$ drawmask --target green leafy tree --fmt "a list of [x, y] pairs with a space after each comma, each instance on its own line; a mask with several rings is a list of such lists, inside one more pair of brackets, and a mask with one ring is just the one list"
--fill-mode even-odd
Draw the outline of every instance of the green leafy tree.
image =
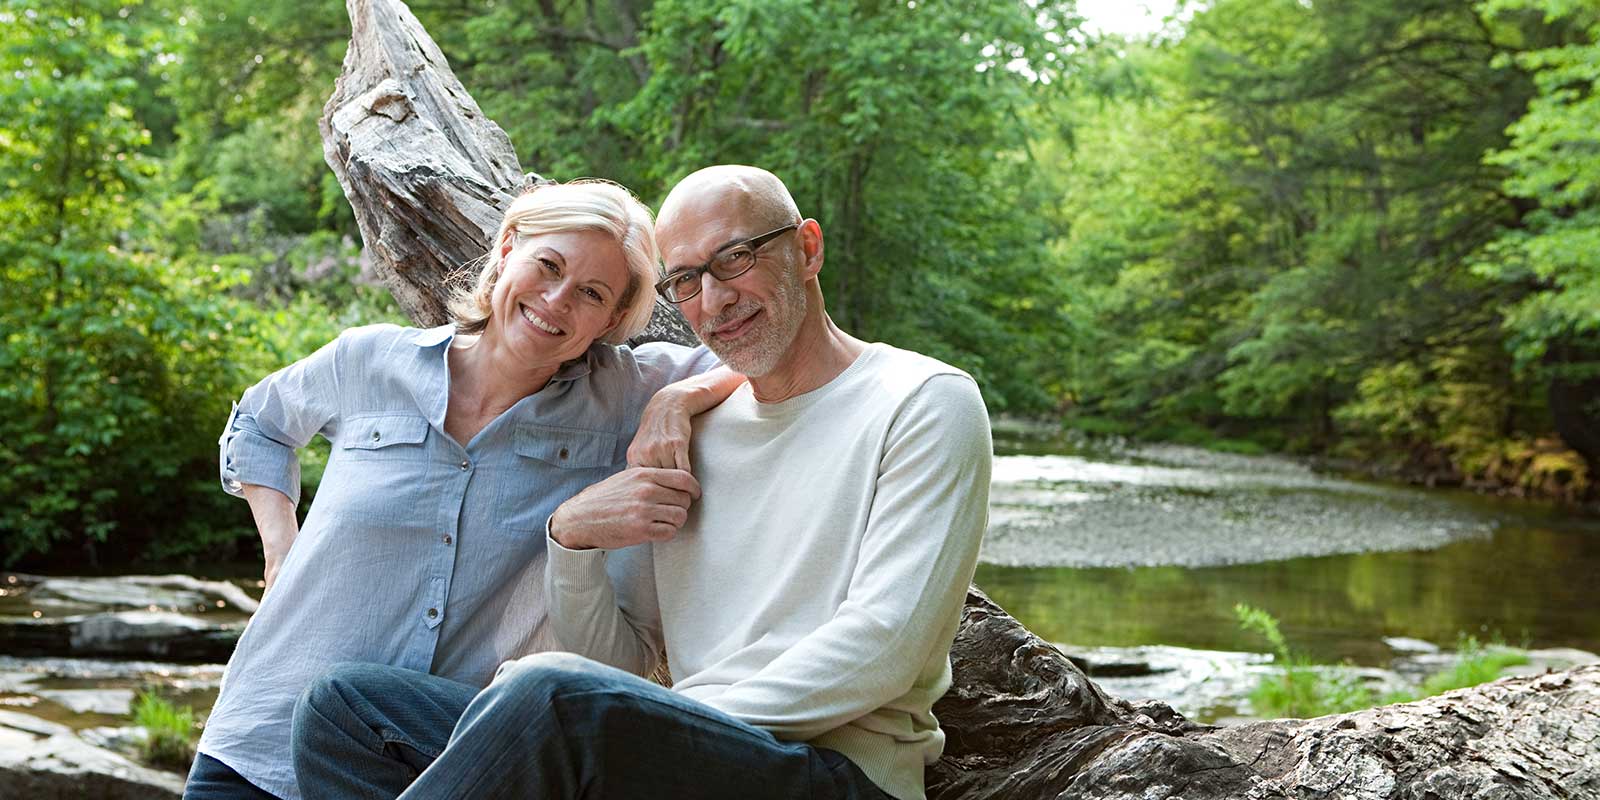
[[1540, 364], [1552, 384], [1551, 401], [1562, 433], [1587, 459], [1590, 472], [1600, 474], [1600, 7], [1570, 0], [1497, 0], [1483, 4], [1485, 12], [1509, 16], [1534, 12], [1564, 40], [1504, 57], [1500, 63], [1531, 72], [1538, 90], [1523, 116], [1509, 127], [1509, 145], [1488, 154], [1485, 162], [1510, 170], [1503, 188], [1526, 210], [1521, 219], [1488, 245], [1475, 268], [1481, 274], [1520, 288], [1525, 295], [1507, 310], [1505, 324], [1512, 335], [1510, 343], [1520, 365]]
[[230, 382], [219, 339], [227, 320], [219, 274], [178, 275], [139, 243], [150, 234], [137, 213], [140, 191], [155, 170], [146, 153], [151, 134], [133, 111], [141, 90], [137, 76], [157, 67], [161, 29], [145, 5], [84, 2], [0, 2], [0, 174], [6, 175], [7, 190], [0, 202], [8, 225], [0, 240], [6, 290], [0, 302], [0, 402], [8, 411], [0, 421], [0, 494], [12, 499], [0, 512], [0, 535], [8, 562], [57, 546], [93, 549], [119, 530], [119, 543], [133, 548], [160, 536], [181, 536], [200, 519], [215, 519], [193, 504], [195, 484], [206, 474], [214, 424], [198, 424], [224, 414], [227, 398], [215, 388]]
[[[1542, 442], [1552, 429], [1546, 377], [1525, 367], [1543, 351], [1507, 350], [1507, 329], [1553, 301], [1556, 293], [1539, 287], [1522, 257], [1474, 267], [1485, 247], [1496, 253], [1543, 231], [1541, 219], [1565, 219], [1573, 209], [1555, 202], [1546, 217], [1528, 215], [1538, 204], [1502, 187], [1521, 125], [1518, 121], [1537, 87], [1522, 70], [1501, 68], [1509, 54], [1571, 38], [1572, 23], [1524, 14], [1495, 15], [1460, 0], [1310, 4], [1278, 0], [1269, 3], [1218, 1], [1197, 14], [1178, 40], [1131, 44], [1123, 64], [1141, 76], [1143, 90], [1093, 107], [1078, 101], [1077, 148], [1048, 163], [1065, 176], [1064, 235], [1055, 245], [1074, 293], [1067, 314], [1088, 335], [1075, 353], [1074, 399], [1083, 414], [1125, 418], [1121, 428], [1159, 437], [1213, 441], [1218, 435], [1243, 434], [1268, 444], [1366, 455], [1389, 453], [1465, 479], [1488, 478], [1501, 485], [1557, 485], [1565, 496], [1588, 485], [1580, 467]], [[1571, 69], [1550, 86], [1566, 86], [1594, 61], [1586, 52], [1562, 50]], [[1585, 287], [1582, 269], [1547, 260], [1544, 270]], [[1574, 300], [1562, 330], [1578, 331], [1585, 307], [1580, 290]], [[1581, 242], [1551, 240], [1568, 262], [1583, 261]], [[1580, 139], [1591, 130], [1579, 114], [1566, 135]], [[1549, 162], [1570, 169], [1573, 146]], [[1590, 96], [1587, 89], [1559, 96], [1570, 105]]]
[[772, 169], [792, 188], [803, 211], [824, 223], [828, 263], [822, 275], [830, 312], [851, 331], [924, 350], [963, 366], [981, 380], [992, 407], [1045, 407], [1053, 398], [1041, 388], [1059, 373], [1062, 289], [1052, 275], [1040, 205], [1045, 201], [1026, 150], [1039, 97], [1064, 90], [1075, 78], [1068, 61], [1079, 21], [1067, 3], [994, 3], [708, 2], [704, 0], [664, 0], [653, 5], [642, 46], [650, 77], [628, 102], [598, 111], [604, 120], [649, 145], [638, 168], [647, 197], [695, 168], [718, 162], [754, 163]]

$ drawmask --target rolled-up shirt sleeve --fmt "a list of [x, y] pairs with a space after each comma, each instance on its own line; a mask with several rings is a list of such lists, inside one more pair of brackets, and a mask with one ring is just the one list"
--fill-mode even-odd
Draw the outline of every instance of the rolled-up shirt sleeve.
[[242, 497], [242, 487], [248, 483], [276, 489], [298, 504], [300, 493], [300, 469], [296, 451], [319, 433], [327, 433], [339, 409], [338, 364], [341, 338], [329, 343], [311, 355], [272, 374], [247, 390], [235, 405], [219, 441], [220, 476], [223, 490]]

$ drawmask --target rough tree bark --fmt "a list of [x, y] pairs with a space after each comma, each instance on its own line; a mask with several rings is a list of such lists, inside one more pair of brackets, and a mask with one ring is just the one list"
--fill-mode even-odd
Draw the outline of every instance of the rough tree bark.
[[1103, 800], [1146, 798], [1358, 798], [1362, 800], [1451, 800], [1455, 798], [1600, 798], [1600, 664], [1528, 678], [1515, 678], [1409, 703], [1308, 720], [1274, 720], [1233, 727], [1196, 726], [1159, 702], [1129, 703], [1106, 695], [1055, 647], [1037, 638], [975, 588], [969, 594], [952, 656], [956, 682], [934, 710], [949, 736], [943, 758], [928, 770], [929, 798], [1095, 798]]
[[[1457, 798], [1600, 798], [1600, 665], [1532, 678], [1512, 679], [1419, 702], [1312, 720], [1280, 720], [1228, 728], [1194, 725], [1160, 702], [1130, 703], [1106, 695], [1055, 647], [1039, 640], [975, 588], [969, 596], [952, 656], [956, 682], [935, 709], [948, 735], [945, 754], [927, 773], [932, 798]], [[449, 274], [487, 249], [502, 207], [525, 180], [505, 133], [482, 113], [448, 68], [439, 50], [400, 0], [347, 0], [354, 34], [345, 66], [322, 120], [326, 156], [354, 207], [366, 244], [403, 307], [420, 324], [441, 324]], [[650, 337], [685, 341], [688, 329], [659, 314]]]

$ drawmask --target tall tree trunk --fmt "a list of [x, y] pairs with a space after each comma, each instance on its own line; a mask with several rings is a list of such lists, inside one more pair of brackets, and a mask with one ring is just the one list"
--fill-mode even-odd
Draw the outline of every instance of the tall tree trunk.
[[1585, 459], [1591, 480], [1600, 480], [1600, 343], [1569, 340], [1552, 343], [1545, 354], [1544, 364], [1552, 373], [1547, 390], [1547, 398], [1555, 428], [1566, 444]]

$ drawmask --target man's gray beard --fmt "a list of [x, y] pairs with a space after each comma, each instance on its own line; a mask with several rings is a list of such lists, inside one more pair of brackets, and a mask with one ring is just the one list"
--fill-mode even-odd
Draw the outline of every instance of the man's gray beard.
[[[798, 278], [798, 269], [784, 269], [775, 287], [772, 301], [765, 306], [753, 300], [745, 300], [701, 325], [698, 332], [701, 339], [729, 368], [748, 377], [761, 377], [771, 372], [790, 348], [803, 322], [806, 302], [803, 287]], [[746, 317], [758, 309], [765, 310], [767, 319], [743, 338], [734, 342], [720, 342], [712, 336], [711, 331], [731, 321]]]

